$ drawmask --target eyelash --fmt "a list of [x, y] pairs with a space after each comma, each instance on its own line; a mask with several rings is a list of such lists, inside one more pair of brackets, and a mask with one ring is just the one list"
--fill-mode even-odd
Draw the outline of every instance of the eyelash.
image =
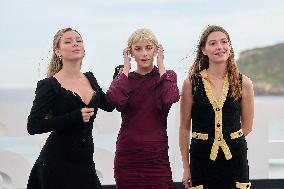
[[[147, 50], [152, 50], [154, 48], [152, 47], [146, 47]], [[141, 48], [135, 48], [136, 52], [137, 51], [141, 50]]]
[[[79, 40], [75, 42], [79, 43], [82, 43], [84, 41], [82, 40]], [[63, 43], [67, 44], [71, 43], [71, 41], [66, 41]]]
[[[222, 44], [227, 44], [229, 42], [227, 41], [221, 41]], [[212, 43], [209, 44], [211, 45], [215, 45], [217, 43], [214, 42]]]

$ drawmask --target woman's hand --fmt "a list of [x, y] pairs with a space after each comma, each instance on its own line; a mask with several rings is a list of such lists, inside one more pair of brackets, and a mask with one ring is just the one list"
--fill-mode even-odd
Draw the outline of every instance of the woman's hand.
[[87, 107], [81, 109], [81, 110], [84, 123], [88, 123], [90, 119], [90, 117], [94, 115], [94, 108], [85, 108]]
[[128, 77], [129, 71], [131, 68], [131, 62], [130, 53], [131, 49], [132, 48], [128, 47], [124, 49], [123, 52], [124, 63], [124, 67], [122, 72]]
[[157, 57], [157, 64], [159, 71], [161, 77], [165, 72], [166, 74], [166, 72], [163, 60], [164, 60], [164, 50], [162, 45], [160, 43], [157, 47], [157, 52], [158, 50]]
[[184, 186], [186, 189], [190, 189], [192, 187], [191, 178], [191, 174], [189, 169], [185, 169], [183, 173], [183, 175], [182, 182]]

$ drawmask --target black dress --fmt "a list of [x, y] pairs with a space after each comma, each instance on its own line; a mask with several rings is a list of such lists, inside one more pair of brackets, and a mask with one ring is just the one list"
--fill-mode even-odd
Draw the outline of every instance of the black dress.
[[[79, 96], [63, 88], [57, 80], [53, 77], [47, 78], [39, 81], [37, 85], [36, 94], [30, 114], [28, 118], [27, 128], [30, 135], [51, 132], [42, 150], [31, 171], [27, 187], [29, 189], [60, 189], [64, 188], [69, 189], [100, 189], [101, 185], [95, 170], [95, 165], [93, 159], [94, 146], [92, 136], [93, 122], [95, 118], [98, 108], [111, 112], [114, 108], [108, 104], [105, 98], [105, 94], [99, 86], [95, 78], [91, 72], [85, 73], [85, 75], [89, 81], [95, 93], [89, 103], [85, 104]], [[84, 107], [94, 108], [95, 115], [90, 118], [89, 123], [84, 123], [83, 120], [81, 110]]]
[[[241, 128], [240, 118], [241, 114], [241, 99], [234, 101], [232, 96], [227, 77], [226, 77], [220, 99], [216, 100], [214, 96], [210, 85], [208, 81], [208, 76], [205, 70], [201, 72], [200, 76], [192, 77], [193, 89], [192, 122], [192, 136], [190, 148], [190, 167], [193, 189], [221, 189], [250, 188], [248, 163], [247, 158], [247, 144]], [[240, 74], [240, 82], [242, 77]]]

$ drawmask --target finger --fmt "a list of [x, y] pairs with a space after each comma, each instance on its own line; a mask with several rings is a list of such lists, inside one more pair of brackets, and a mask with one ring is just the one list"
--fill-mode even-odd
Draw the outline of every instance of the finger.
[[94, 108], [86, 108], [84, 112], [84, 113], [88, 114], [94, 112]]
[[82, 108], [81, 112], [82, 110], [82, 113], [86, 113], [91, 112], [93, 108], [88, 108], [84, 107], [86, 108]]
[[84, 120], [85, 123], [88, 123], [89, 121], [89, 119]]
[[82, 113], [86, 112], [86, 108], [82, 108], [81, 111]]
[[130, 48], [128, 47], [123, 50], [123, 54], [124, 56], [128, 56], [130, 52]]
[[186, 187], [186, 189], [190, 187], [187, 183], [183, 183], [184, 187], [185, 189]]

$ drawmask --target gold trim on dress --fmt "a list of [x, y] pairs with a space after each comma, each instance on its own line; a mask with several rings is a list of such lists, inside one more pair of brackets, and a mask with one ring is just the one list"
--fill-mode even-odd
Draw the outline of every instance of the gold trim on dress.
[[232, 155], [228, 146], [226, 142], [223, 137], [222, 128], [222, 109], [225, 102], [229, 90], [229, 86], [228, 75], [226, 75], [223, 86], [221, 95], [219, 101], [217, 101], [217, 100], [213, 94], [211, 86], [209, 82], [208, 74], [207, 74], [206, 70], [204, 70], [200, 72], [204, 86], [207, 98], [209, 99], [211, 105], [212, 105], [215, 115], [215, 136], [210, 155], [210, 159], [214, 161], [216, 160], [218, 152], [218, 149], [221, 147], [225, 155], [225, 158], [228, 160], [232, 158]]
[[248, 183], [244, 183], [236, 182], [236, 187], [240, 189], [250, 189], [251, 187], [251, 183], [250, 182]]
[[236, 139], [244, 135], [243, 131], [242, 130], [242, 129], [239, 130], [230, 134], [231, 138], [232, 139]]
[[192, 132], [192, 138], [204, 140], [208, 140], [208, 134], [204, 134], [195, 132]]
[[191, 187], [191, 189], [203, 189], [203, 185], [197, 185], [199, 186]]

